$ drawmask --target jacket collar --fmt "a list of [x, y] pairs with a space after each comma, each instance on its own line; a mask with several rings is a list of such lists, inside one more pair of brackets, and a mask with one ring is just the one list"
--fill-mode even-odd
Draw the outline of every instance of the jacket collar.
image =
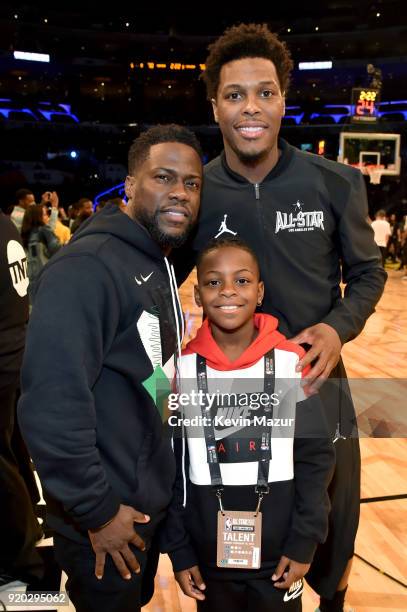
[[[279, 137], [278, 142], [278, 147], [281, 152], [279, 159], [276, 164], [263, 180], [262, 183], [268, 182], [281, 174], [289, 164], [294, 154], [294, 148], [283, 139]], [[228, 175], [236, 181], [242, 183], [251, 183], [246, 178], [232, 170], [228, 165], [226, 159], [225, 151], [223, 150], [220, 156], [220, 160], [223, 168]]]

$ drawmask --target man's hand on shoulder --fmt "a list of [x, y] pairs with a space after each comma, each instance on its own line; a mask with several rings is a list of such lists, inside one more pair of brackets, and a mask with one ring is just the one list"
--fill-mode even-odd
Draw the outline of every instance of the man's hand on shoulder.
[[315, 361], [306, 377], [306, 383], [304, 386], [304, 392], [309, 395], [317, 393], [318, 390], [327, 379], [332, 370], [337, 364], [339, 360], [342, 346], [339, 336], [335, 329], [329, 325], [324, 323], [320, 323], [306, 328], [290, 340], [297, 344], [301, 344], [305, 343], [311, 345], [311, 347], [304, 357], [299, 362], [297, 366], [297, 371], [301, 371], [308, 365]]
[[103, 578], [106, 554], [110, 554], [119, 572], [124, 579], [131, 579], [131, 572], [140, 573], [140, 567], [138, 561], [129, 547], [129, 543], [133, 544], [141, 550], [145, 550], [145, 544], [141, 537], [139, 537], [134, 529], [134, 522], [141, 523], [147, 523], [150, 519], [148, 516], [140, 512], [129, 506], [124, 505], [120, 505], [119, 511], [112, 520], [100, 528], [88, 531], [92, 547], [96, 555], [95, 570], [95, 574], [98, 579]]
[[185, 595], [198, 600], [204, 600], [205, 596], [202, 592], [206, 587], [201, 576], [200, 571], [198, 566], [194, 566], [188, 569], [176, 572], [175, 573], [175, 577], [180, 586], [181, 589]]

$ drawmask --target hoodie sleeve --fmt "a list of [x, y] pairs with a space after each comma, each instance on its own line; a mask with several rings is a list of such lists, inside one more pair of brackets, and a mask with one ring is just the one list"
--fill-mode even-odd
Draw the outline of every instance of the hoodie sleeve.
[[374, 241], [373, 232], [368, 221], [368, 209], [365, 184], [362, 174], [358, 171], [353, 173], [345, 191], [342, 177], [330, 175], [327, 181], [327, 186], [330, 193], [337, 221], [338, 238], [342, 262], [342, 275], [343, 281], [346, 285], [343, 299], [339, 301], [322, 321], [335, 329], [343, 343], [355, 338], [362, 330], [368, 317], [374, 312], [375, 307], [383, 292], [387, 275], [382, 266], [380, 252]]
[[[189, 465], [188, 448], [187, 440], [181, 438], [181, 430], [179, 429], [174, 434], [174, 452], [176, 460], [176, 478], [173, 491], [173, 495], [171, 503], [168, 509], [167, 515], [160, 532], [160, 551], [169, 555], [172, 563], [174, 572], [185, 570], [198, 564], [198, 560], [194, 550], [190, 542], [190, 538], [185, 525], [185, 516], [186, 510], [183, 504], [186, 493], [185, 487], [187, 486]], [[186, 477], [184, 480], [184, 473]]]
[[120, 500], [109, 484], [107, 476], [101, 463], [96, 441], [96, 409], [92, 389], [100, 373], [105, 356], [115, 336], [120, 314], [119, 302], [115, 285], [108, 271], [96, 257], [82, 255], [61, 258], [47, 266], [41, 276], [28, 329], [22, 373], [22, 393], [18, 408], [21, 429], [45, 490], [54, 498], [63, 504], [65, 510], [82, 530], [97, 528], [112, 518], [118, 512]]
[[294, 448], [295, 498], [290, 530], [283, 547], [283, 554], [289, 558], [301, 563], [310, 563], [314, 555], [317, 545], [325, 541], [328, 531], [328, 517], [330, 506], [327, 489], [332, 477], [335, 459], [334, 447], [328, 429], [321, 400], [318, 395], [305, 399], [300, 389], [302, 397], [297, 403]]

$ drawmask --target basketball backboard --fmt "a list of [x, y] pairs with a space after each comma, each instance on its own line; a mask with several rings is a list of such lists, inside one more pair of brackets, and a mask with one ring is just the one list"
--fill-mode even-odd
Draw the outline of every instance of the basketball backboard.
[[382, 175], [396, 176], [400, 174], [400, 135], [388, 133], [372, 133], [342, 132], [340, 135], [340, 141], [338, 161], [360, 169], [365, 174], [369, 174], [373, 171], [378, 171]]

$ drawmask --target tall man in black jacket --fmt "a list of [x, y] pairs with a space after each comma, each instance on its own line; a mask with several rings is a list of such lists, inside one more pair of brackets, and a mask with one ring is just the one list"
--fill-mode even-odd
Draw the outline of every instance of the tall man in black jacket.
[[[308, 381], [308, 393], [320, 392], [325, 401], [336, 442], [337, 466], [330, 490], [332, 507], [329, 540], [317, 552], [308, 580], [321, 596], [320, 610], [342, 610], [359, 516], [360, 456], [357, 436], [351, 436], [354, 412], [340, 355], [342, 345], [359, 334], [381, 295], [386, 278], [367, 218], [367, 205], [363, 178], [358, 170], [297, 150], [278, 136], [285, 109], [285, 97], [293, 64], [286, 46], [264, 26], [243, 24], [226, 31], [210, 48], [204, 78], [216, 121], [222, 131], [224, 146], [222, 154], [207, 165], [204, 172], [204, 187], [198, 229], [191, 244], [175, 255], [178, 281], [184, 280], [192, 267], [195, 255], [211, 238], [228, 234], [237, 234], [249, 243], [258, 255], [265, 292], [262, 310], [279, 318], [281, 332], [296, 343], [309, 345], [309, 351], [299, 364], [300, 369], [312, 363]], [[340, 279], [346, 283], [345, 294], [341, 296]], [[328, 383], [320, 387], [330, 377], [335, 377], [337, 384]]]
[[27, 337], [19, 412], [22, 429], [43, 485], [47, 503], [48, 522], [55, 531], [54, 543], [57, 560], [68, 575], [67, 590], [78, 612], [136, 612], [141, 607], [143, 579], [151, 561], [151, 545], [154, 534], [170, 503], [175, 470], [170, 442], [162, 433], [162, 420], [155, 404], [157, 381], [173, 380], [175, 354], [179, 352], [182, 321], [174, 274], [166, 258], [172, 247], [182, 244], [198, 215], [202, 174], [200, 147], [194, 135], [185, 128], [177, 126], [157, 126], [142, 134], [133, 144], [129, 152], [129, 175], [126, 179], [127, 208], [124, 214], [116, 205], [109, 206], [82, 225], [69, 245], [65, 246], [44, 269], [39, 280]]

